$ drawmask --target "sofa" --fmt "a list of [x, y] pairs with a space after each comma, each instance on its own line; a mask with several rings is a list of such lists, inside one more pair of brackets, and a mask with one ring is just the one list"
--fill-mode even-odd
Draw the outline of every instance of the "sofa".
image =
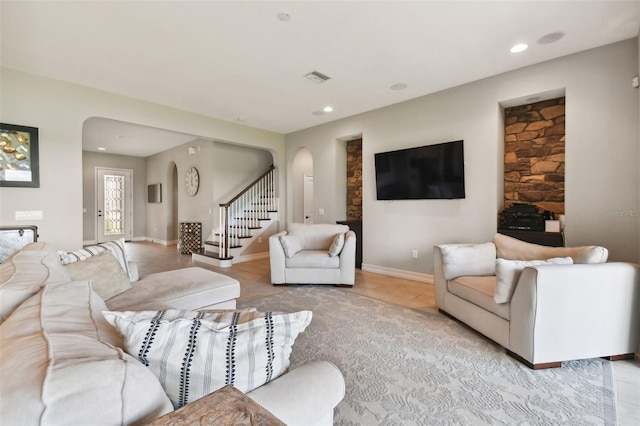
[[288, 223], [285, 230], [270, 236], [269, 241], [269, 251], [271, 271], [271, 280], [273, 284], [331, 284], [343, 286], [354, 286], [355, 279], [356, 235], [347, 225]]
[[603, 247], [595, 246], [573, 247], [549, 247], [528, 243], [497, 233], [491, 242], [476, 244], [447, 244], [434, 247], [434, 272], [436, 305], [441, 312], [460, 321], [498, 343], [517, 359], [534, 369], [560, 367], [563, 361], [601, 357], [613, 359], [632, 357], [637, 348], [640, 334], [640, 265], [621, 262], [606, 262], [609, 252]]
[[[64, 265], [65, 256], [46, 243], [39, 242], [27, 245], [0, 264], [0, 424], [13, 425], [123, 425], [146, 424], [178, 408], [171, 399], [162, 379], [143, 363], [139, 353], [128, 354], [130, 336], [115, 327], [108, 317], [170, 312], [179, 316], [202, 306], [209, 309], [196, 311], [203, 327], [208, 317], [258, 318], [254, 322], [268, 319], [275, 328], [279, 327], [277, 314], [258, 313], [251, 309], [239, 310], [218, 308], [234, 308], [240, 290], [237, 280], [200, 268], [189, 268], [149, 275], [136, 281], [136, 266], [125, 259], [106, 252]], [[288, 425], [329, 425], [333, 423], [333, 409], [344, 396], [344, 380], [339, 370], [330, 362], [316, 361], [288, 370], [288, 355], [295, 336], [287, 341], [289, 345], [275, 354], [279, 357], [279, 370], [264, 384], [245, 393]], [[234, 339], [242, 337], [244, 323], [239, 321], [231, 328]], [[113, 286], [119, 286], [121, 292], [105, 300], [104, 293], [113, 290]], [[91, 279], [79, 279], [87, 269], [95, 274]], [[159, 332], [153, 331], [154, 341], [162, 341]], [[205, 365], [217, 365], [216, 359], [210, 359]], [[312, 314], [306, 312], [307, 324]], [[239, 365], [235, 375], [242, 374]]]

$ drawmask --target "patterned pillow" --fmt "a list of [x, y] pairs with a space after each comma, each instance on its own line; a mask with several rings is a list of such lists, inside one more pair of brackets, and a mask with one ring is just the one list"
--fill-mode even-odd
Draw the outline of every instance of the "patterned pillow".
[[134, 279], [131, 272], [129, 269], [124, 243], [125, 242], [124, 238], [120, 238], [120, 239], [92, 246], [88, 246], [72, 252], [58, 251], [61, 261], [65, 265], [84, 260], [109, 250], [118, 261], [132, 282]]
[[312, 311], [289, 313], [234, 311], [218, 312], [171, 310], [130, 312], [104, 311], [104, 317], [124, 335], [126, 351], [153, 370], [176, 409], [230, 384], [244, 392], [248, 392], [283, 374], [289, 366], [289, 358], [295, 338], [308, 326], [312, 317]]
[[94, 256], [93, 256], [81, 262], [75, 262], [65, 265], [71, 276], [74, 281], [90, 280], [92, 289], [105, 301], [132, 288], [129, 278], [111, 252], [106, 251]]

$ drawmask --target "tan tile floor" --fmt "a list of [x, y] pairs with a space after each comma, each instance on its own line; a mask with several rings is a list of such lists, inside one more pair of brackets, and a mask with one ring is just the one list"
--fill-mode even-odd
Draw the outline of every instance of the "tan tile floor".
[[[140, 276], [158, 272], [191, 266], [198, 266], [236, 278], [241, 283], [241, 297], [237, 300], [239, 304], [254, 300], [286, 290], [288, 286], [273, 286], [270, 281], [270, 268], [268, 259], [264, 259], [235, 264], [228, 268], [222, 268], [193, 262], [190, 255], [180, 255], [175, 245], [169, 246], [146, 242], [131, 242], [126, 245], [128, 258], [138, 264]], [[352, 290], [359, 294], [430, 313], [436, 313], [434, 289], [432, 285], [368, 272], [356, 269], [356, 284]], [[617, 393], [617, 402], [618, 422], [619, 426], [640, 426], [640, 359], [613, 362]]]

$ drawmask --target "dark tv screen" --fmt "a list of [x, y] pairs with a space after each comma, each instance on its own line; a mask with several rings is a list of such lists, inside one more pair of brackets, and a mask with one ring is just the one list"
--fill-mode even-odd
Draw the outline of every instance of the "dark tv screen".
[[464, 166], [464, 159], [463, 140], [449, 142], [375, 154], [377, 200], [441, 199], [458, 199], [465, 198]]

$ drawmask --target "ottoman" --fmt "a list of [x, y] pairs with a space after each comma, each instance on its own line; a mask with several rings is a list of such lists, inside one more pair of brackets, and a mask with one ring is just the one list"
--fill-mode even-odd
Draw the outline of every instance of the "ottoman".
[[236, 305], [236, 299], [240, 294], [240, 284], [236, 279], [199, 267], [185, 268], [152, 274], [148, 275], [136, 282], [131, 283], [132, 288], [106, 301], [108, 309], [121, 311], [128, 310], [146, 310], [179, 309], [193, 310], [206, 309], [234, 309]]

